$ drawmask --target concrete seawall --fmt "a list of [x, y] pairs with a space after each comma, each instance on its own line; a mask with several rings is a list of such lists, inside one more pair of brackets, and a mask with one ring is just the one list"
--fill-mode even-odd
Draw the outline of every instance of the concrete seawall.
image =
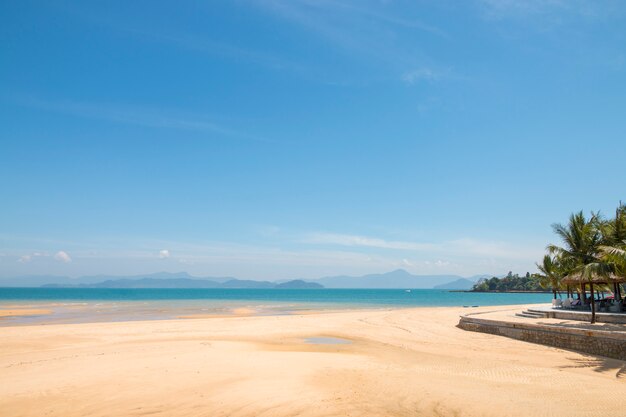
[[595, 355], [603, 356], [626, 361], [626, 334], [617, 332], [597, 330], [580, 329], [535, 323], [521, 323], [481, 318], [471, 315], [461, 316], [458, 326], [465, 330], [486, 333], [503, 336], [519, 340], [583, 352]]

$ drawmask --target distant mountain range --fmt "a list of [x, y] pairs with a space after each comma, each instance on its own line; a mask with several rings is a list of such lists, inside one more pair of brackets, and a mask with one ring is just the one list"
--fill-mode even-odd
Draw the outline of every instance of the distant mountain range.
[[219, 288], [223, 289], [234, 288], [240, 289], [244, 288], [253, 289], [314, 289], [323, 288], [322, 284], [302, 281], [304, 280], [293, 280], [281, 283], [275, 283], [267, 281], [242, 280], [232, 279], [224, 282], [220, 282], [204, 279], [172, 278], [142, 278], [138, 279], [118, 279], [89, 284], [46, 284], [41, 287], [50, 288], [152, 288], [170, 289], [179, 288], [195, 289], [204, 288]]
[[434, 289], [451, 290], [471, 290], [476, 282], [470, 279], [461, 278], [454, 281], [443, 284], [437, 285], [433, 287]]
[[361, 276], [337, 276], [321, 278], [313, 281], [320, 283], [328, 288], [360, 288], [383, 289], [431, 289], [435, 288], [448, 289], [468, 289], [467, 282], [471, 283], [470, 288], [475, 282], [484, 277], [483, 275], [465, 278], [455, 275], [414, 275], [403, 269], [398, 269], [387, 273], [379, 274], [372, 274]]
[[465, 278], [454, 275], [414, 275], [401, 268], [387, 273], [358, 276], [333, 276], [310, 280], [271, 281], [241, 280], [231, 277], [195, 277], [185, 272], [172, 273], [164, 272], [143, 275], [127, 276], [120, 276], [98, 275], [73, 278], [62, 276], [23, 276], [12, 278], [0, 278], [0, 287], [60, 287], [99, 288], [269, 288], [295, 288], [299, 289], [332, 288], [411, 289], [454, 289], [463, 290], [470, 289], [475, 282], [482, 278], [491, 276], [481, 275]]

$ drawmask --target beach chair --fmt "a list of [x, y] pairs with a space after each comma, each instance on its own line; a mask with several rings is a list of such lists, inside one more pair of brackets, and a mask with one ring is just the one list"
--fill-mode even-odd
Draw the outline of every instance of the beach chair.
[[572, 298], [568, 298], [564, 300], [563, 300], [562, 304], [562, 308], [571, 308], [571, 307], [573, 300]]
[[553, 299], [552, 302], [552, 308], [561, 308], [562, 306], [562, 300], [560, 299]]

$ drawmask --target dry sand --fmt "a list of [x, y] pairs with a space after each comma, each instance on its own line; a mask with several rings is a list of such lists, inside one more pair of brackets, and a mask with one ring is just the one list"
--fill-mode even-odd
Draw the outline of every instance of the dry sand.
[[[413, 309], [354, 311], [282, 316], [211, 318], [181, 320], [0, 327], [0, 416], [10, 416], [410, 416], [626, 416], [626, 363], [480, 333], [466, 332], [455, 327], [463, 308], [419, 308]], [[308, 344], [303, 341], [310, 337], [336, 337], [352, 341], [347, 344]], [[506, 306], [482, 310], [507, 310]]]

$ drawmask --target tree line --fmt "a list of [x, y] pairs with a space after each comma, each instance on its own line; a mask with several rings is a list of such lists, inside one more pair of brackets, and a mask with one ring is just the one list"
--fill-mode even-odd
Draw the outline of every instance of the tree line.
[[619, 287], [626, 281], [626, 205], [620, 202], [613, 217], [606, 218], [598, 212], [592, 212], [588, 218], [582, 211], [570, 215], [568, 224], [553, 224], [552, 229], [560, 240], [561, 244], [548, 244], [546, 253], [541, 262], [537, 263], [538, 273], [526, 275], [522, 277], [510, 273], [504, 278], [493, 278], [479, 282], [474, 286], [473, 291], [502, 291], [521, 290], [534, 291], [540, 288], [551, 290], [555, 299], [559, 291], [578, 292], [584, 300], [588, 289], [590, 293], [591, 323], [595, 322], [595, 292], [608, 291], [614, 294], [615, 300], [622, 308], [623, 302], [621, 295], [623, 289]]
[[472, 287], [471, 291], [476, 292], [494, 292], [537, 291], [546, 291], [546, 289], [541, 286], [539, 279], [528, 272], [522, 277], [518, 274], [514, 274], [510, 271], [506, 276], [501, 278], [495, 277], [480, 280]]

